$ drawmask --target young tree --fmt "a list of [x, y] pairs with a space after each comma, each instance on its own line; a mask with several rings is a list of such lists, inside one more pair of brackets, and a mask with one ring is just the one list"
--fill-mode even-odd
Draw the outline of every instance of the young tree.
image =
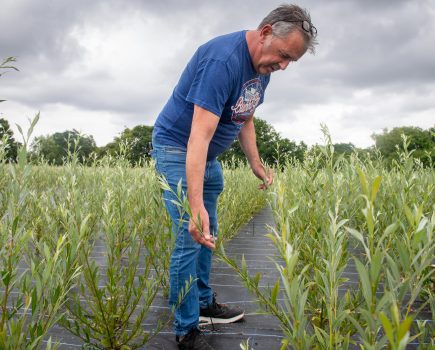
[[408, 138], [409, 142], [408, 151], [413, 151], [413, 158], [419, 158], [425, 165], [429, 164], [429, 158], [431, 158], [433, 163], [435, 160], [435, 138], [433, 132], [433, 128], [427, 130], [417, 127], [397, 127], [388, 132], [388, 129], [384, 129], [382, 134], [373, 134], [372, 137], [374, 139], [376, 146], [384, 157], [389, 161], [393, 159], [397, 159], [398, 157], [397, 151], [403, 150], [403, 143], [402, 134]]
[[91, 153], [96, 151], [96, 144], [92, 135], [88, 135], [82, 134], [74, 129], [61, 132], [63, 133], [58, 132], [51, 135], [36, 137], [32, 145], [35, 154], [46, 159], [50, 164], [57, 165], [62, 165], [67, 158], [69, 153], [77, 152], [79, 162], [84, 162], [88, 158]]
[[347, 156], [351, 154], [356, 150], [355, 146], [351, 143], [337, 143], [335, 144], [334, 145], [334, 149], [335, 153], [339, 154], [343, 154]]
[[4, 141], [1, 140], [6, 140], [7, 145], [6, 148], [6, 160], [11, 161], [15, 162], [16, 161], [18, 145], [13, 136], [13, 132], [10, 128], [10, 126], [7, 120], [3, 118], [0, 118], [0, 143]]
[[[288, 158], [295, 158], [301, 161], [303, 160], [307, 146], [302, 142], [298, 145], [294, 142], [286, 138], [282, 138], [272, 125], [268, 124], [265, 120], [255, 117], [254, 122], [259, 153], [265, 163], [272, 165], [276, 165], [278, 161], [282, 161]], [[219, 160], [226, 161], [230, 161], [234, 160], [243, 162], [246, 159], [241, 148], [240, 144], [237, 140], [226, 152], [219, 156]]]
[[[3, 118], [0, 118], [0, 142], [5, 139], [7, 143], [7, 147], [6, 156], [9, 161], [16, 161], [17, 153], [17, 144], [13, 137], [13, 133], [7, 120]], [[10, 70], [18, 71], [18, 69], [11, 64], [17, 60], [13, 57], [9, 57], [5, 59], [0, 63], [0, 76], [1, 76]], [[6, 100], [0, 99], [0, 102], [4, 102]]]
[[99, 149], [98, 153], [101, 155], [109, 154], [114, 156], [119, 153], [122, 146], [126, 146], [127, 150], [126, 157], [132, 164], [136, 164], [142, 160], [149, 159], [150, 144], [152, 139], [153, 126], [139, 125], [131, 129], [127, 128], [122, 132], [120, 136], [115, 138], [114, 141]]

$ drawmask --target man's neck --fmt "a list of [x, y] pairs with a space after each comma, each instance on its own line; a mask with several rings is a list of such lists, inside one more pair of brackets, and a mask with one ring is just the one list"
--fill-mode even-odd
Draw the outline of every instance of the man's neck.
[[248, 30], [245, 36], [248, 48], [251, 58], [251, 59], [254, 63], [257, 56], [258, 56], [258, 52], [260, 45], [260, 32], [257, 30]]

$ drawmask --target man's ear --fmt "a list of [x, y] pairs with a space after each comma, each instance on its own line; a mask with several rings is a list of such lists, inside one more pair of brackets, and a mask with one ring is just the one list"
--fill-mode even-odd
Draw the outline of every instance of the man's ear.
[[272, 26], [269, 24], [267, 24], [263, 26], [260, 31], [260, 41], [263, 43], [266, 38], [270, 35], [272, 35]]

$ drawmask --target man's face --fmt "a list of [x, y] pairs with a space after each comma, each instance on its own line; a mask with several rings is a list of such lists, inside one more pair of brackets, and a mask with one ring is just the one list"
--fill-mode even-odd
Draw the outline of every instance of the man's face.
[[255, 68], [258, 73], [263, 75], [271, 73], [278, 70], [285, 70], [289, 63], [292, 62], [297, 61], [306, 51], [304, 40], [302, 34], [297, 31], [289, 33], [287, 36], [282, 38], [272, 35], [270, 27], [270, 31], [262, 31], [262, 44], [259, 55], [254, 63]]

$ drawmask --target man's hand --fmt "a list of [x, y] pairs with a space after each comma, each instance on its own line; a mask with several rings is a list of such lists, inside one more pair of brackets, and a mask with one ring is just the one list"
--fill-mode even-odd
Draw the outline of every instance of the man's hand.
[[273, 173], [272, 169], [270, 169], [266, 170], [263, 165], [260, 165], [256, 167], [252, 169], [252, 170], [256, 177], [263, 181], [263, 183], [258, 186], [258, 189], [263, 190], [267, 189], [273, 182]]
[[248, 119], [247, 119], [239, 134], [239, 141], [242, 149], [247, 158], [252, 170], [256, 177], [260, 179], [263, 183], [258, 186], [259, 189], [264, 190], [268, 188], [273, 182], [273, 174], [272, 169], [266, 170], [262, 164], [261, 161], [256, 143], [255, 124], [254, 126], [253, 115]]
[[199, 210], [192, 211], [192, 215], [189, 221], [188, 229], [194, 241], [211, 249], [215, 249], [214, 237], [210, 233], [209, 215], [204, 206]]

